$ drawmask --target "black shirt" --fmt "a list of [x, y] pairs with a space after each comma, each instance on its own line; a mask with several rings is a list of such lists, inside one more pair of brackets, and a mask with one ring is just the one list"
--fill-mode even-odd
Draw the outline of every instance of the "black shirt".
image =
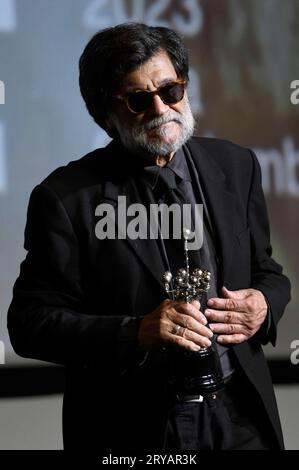
[[[196, 204], [203, 204], [204, 211], [203, 224], [203, 243], [201, 249], [189, 251], [190, 268], [198, 267], [211, 271], [211, 286], [207, 294], [207, 299], [219, 296], [217, 256], [216, 244], [213, 238], [213, 229], [197, 172], [187, 146], [180, 148], [165, 167], [145, 164], [141, 166], [135, 177], [135, 182], [140, 192], [140, 196], [148, 210], [150, 204], [190, 204], [192, 208], [192, 214], [191, 227], [193, 231], [196, 227], [194, 221], [194, 209]], [[165, 271], [169, 270], [174, 274], [179, 268], [184, 266], [184, 249], [183, 238], [177, 239], [172, 238], [170, 233], [169, 238], [157, 240], [161, 255], [164, 261]], [[232, 374], [234, 370], [230, 347], [216, 343], [219, 354], [224, 377], [225, 379]], [[204, 310], [203, 304], [200, 309]]]

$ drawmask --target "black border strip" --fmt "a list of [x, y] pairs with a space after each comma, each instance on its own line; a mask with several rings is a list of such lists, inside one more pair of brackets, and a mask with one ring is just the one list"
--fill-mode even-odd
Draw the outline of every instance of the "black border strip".
[[[56, 366], [32, 367], [5, 367], [0, 367], [0, 397], [8, 397], [31, 396], [42, 395], [59, 394], [63, 393], [65, 386], [65, 371], [63, 367]], [[290, 384], [289, 385], [299, 384], [299, 365], [294, 365], [288, 360], [284, 360], [277, 359], [268, 361], [269, 367], [274, 385]]]

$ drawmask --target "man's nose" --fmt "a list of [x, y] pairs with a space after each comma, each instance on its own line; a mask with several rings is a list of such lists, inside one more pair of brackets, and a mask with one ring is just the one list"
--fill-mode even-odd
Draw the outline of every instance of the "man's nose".
[[159, 95], [158, 94], [154, 94], [156, 95], [153, 95], [152, 100], [151, 112], [156, 115], [162, 115], [167, 112], [169, 111], [169, 106], [163, 102]]

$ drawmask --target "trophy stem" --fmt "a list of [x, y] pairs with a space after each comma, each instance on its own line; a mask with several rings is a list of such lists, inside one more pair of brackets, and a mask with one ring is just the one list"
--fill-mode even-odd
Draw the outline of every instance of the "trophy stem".
[[[172, 369], [171, 373], [173, 385], [177, 392], [188, 394], [189, 393], [210, 393], [223, 387], [223, 379], [220, 360], [215, 344], [212, 343], [211, 347], [203, 348], [196, 352], [191, 351], [173, 350], [173, 360], [171, 364]], [[163, 281], [166, 292], [172, 300], [183, 300], [188, 303], [194, 300], [199, 300], [201, 304], [207, 293], [210, 287], [210, 272], [199, 268], [192, 269], [190, 274], [188, 247], [188, 241], [190, 234], [190, 229], [183, 228], [185, 266], [179, 269], [173, 278], [171, 271], [166, 271], [163, 276]]]
[[[189, 283], [190, 278], [189, 277], [189, 264], [188, 247], [188, 241], [185, 237], [184, 244], [184, 248], [185, 260], [185, 264], [187, 275], [187, 282]], [[187, 301], [188, 303], [188, 299], [186, 299]]]

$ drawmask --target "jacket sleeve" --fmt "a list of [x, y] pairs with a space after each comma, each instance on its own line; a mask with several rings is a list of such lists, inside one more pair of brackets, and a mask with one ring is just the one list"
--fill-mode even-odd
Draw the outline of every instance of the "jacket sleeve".
[[143, 358], [145, 353], [139, 348], [137, 338], [139, 322], [137, 318], [103, 314], [99, 309], [99, 315], [89, 314], [85, 309], [85, 302], [81, 279], [79, 244], [70, 219], [62, 202], [52, 190], [44, 183], [34, 188], [29, 201], [24, 247], [28, 253], [21, 265], [20, 274], [14, 285], [12, 302], [8, 312], [8, 328], [12, 345], [16, 352], [21, 356], [65, 365], [72, 364], [85, 364], [91, 362], [99, 362], [120, 369], [127, 366], [130, 361], [137, 362]]
[[262, 344], [266, 344], [270, 341], [275, 347], [277, 334], [277, 325], [290, 298], [290, 283], [287, 277], [282, 274], [282, 267], [272, 259], [272, 248], [270, 244], [270, 234], [268, 216], [261, 181], [261, 170], [256, 155], [250, 150], [253, 162], [253, 173], [248, 208], [248, 221], [251, 235], [252, 257], [252, 287], [261, 291], [264, 295], [268, 304], [268, 316], [265, 324], [255, 336]]

